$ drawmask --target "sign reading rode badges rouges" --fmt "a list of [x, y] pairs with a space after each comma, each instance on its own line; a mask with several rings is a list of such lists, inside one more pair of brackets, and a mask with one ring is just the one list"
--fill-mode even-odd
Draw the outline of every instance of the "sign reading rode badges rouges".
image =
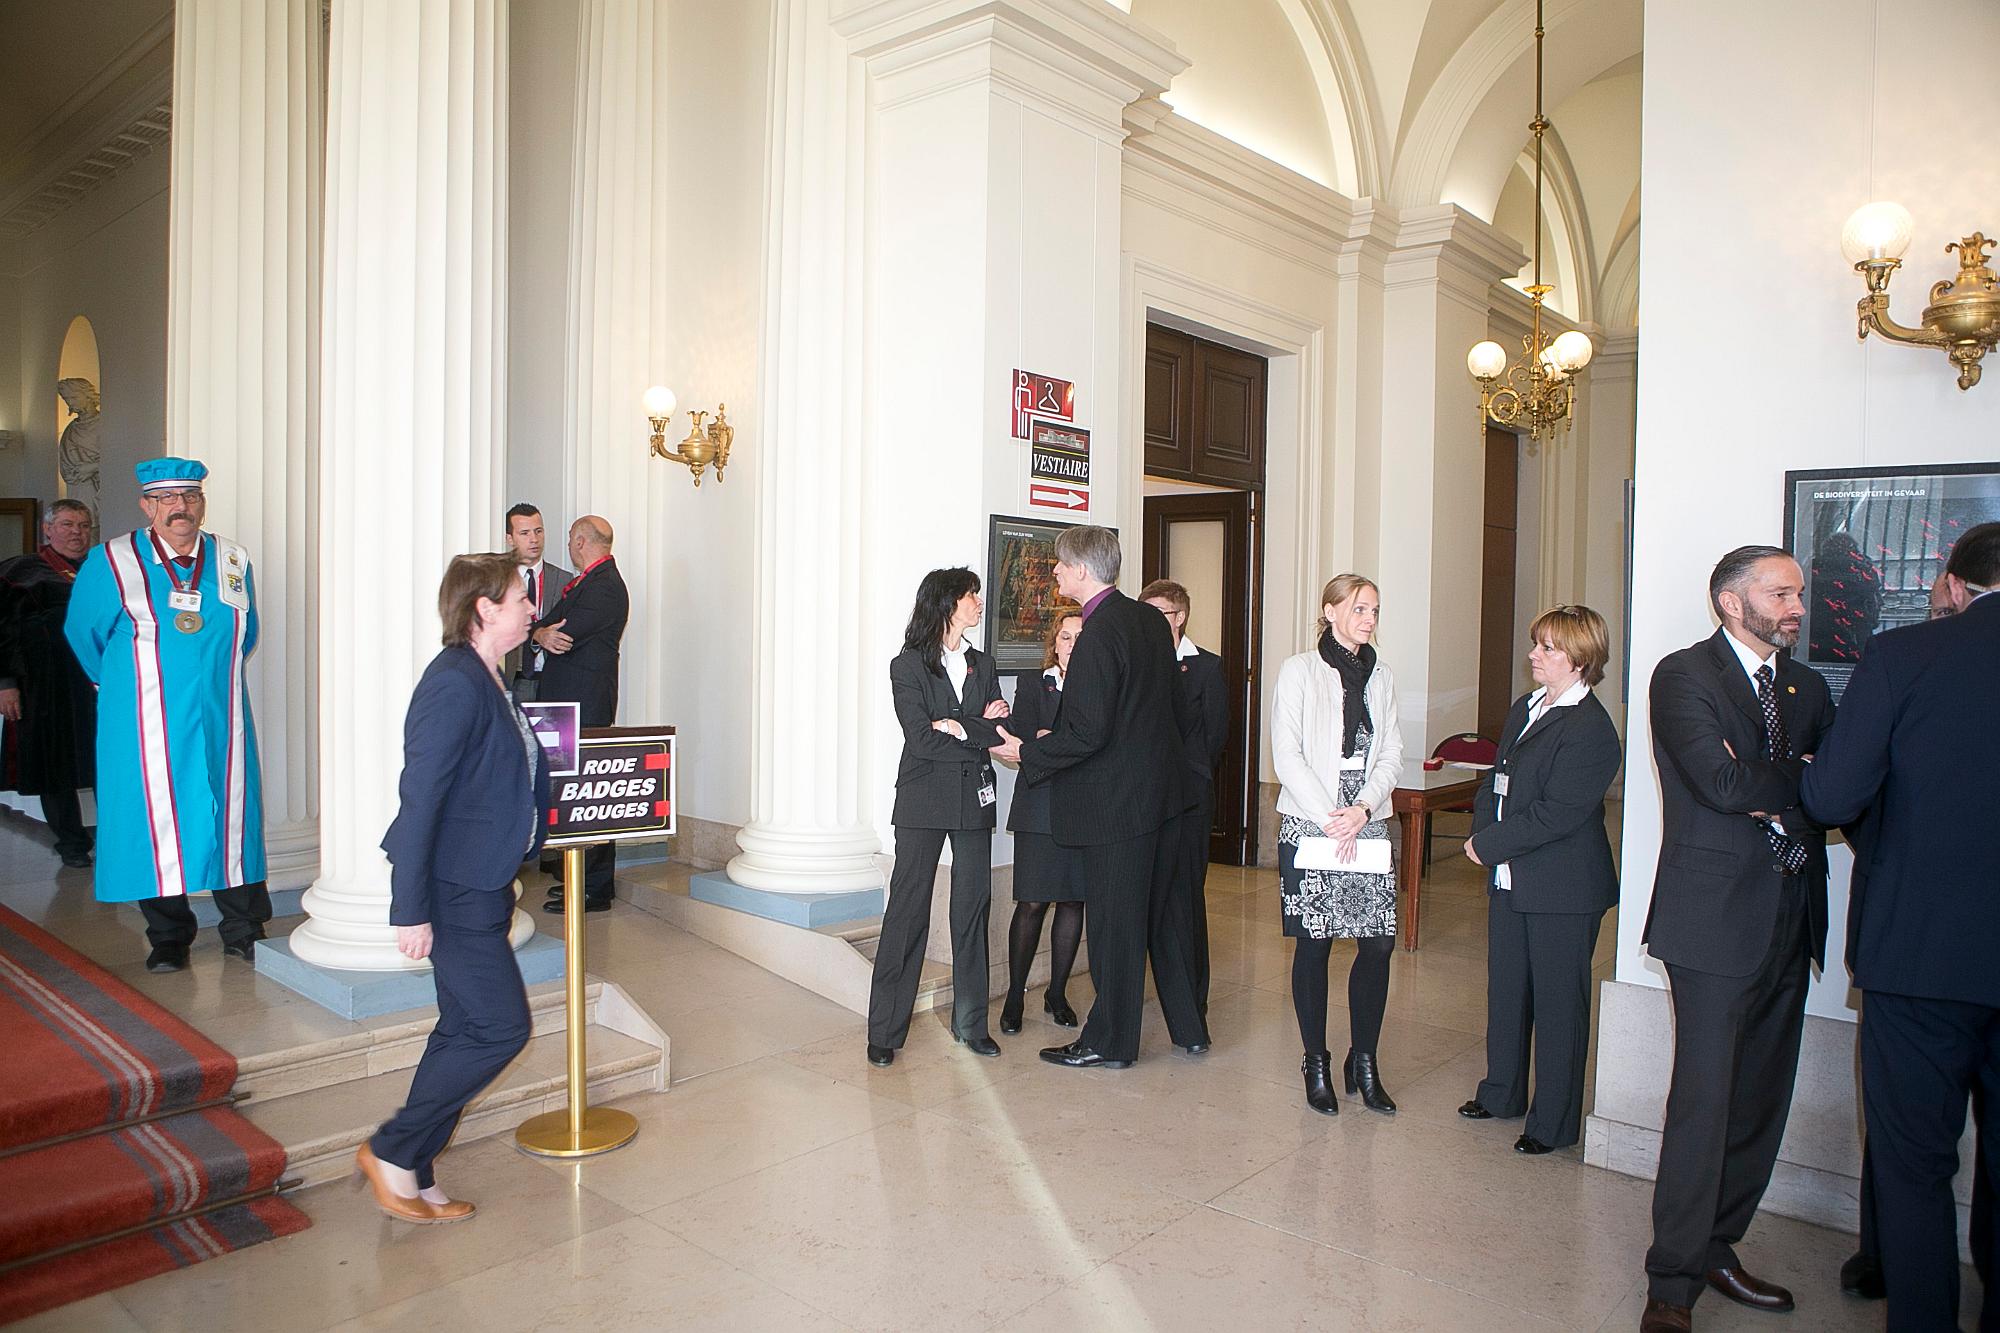
[[575, 772], [552, 778], [547, 846], [553, 849], [607, 842], [655, 839], [675, 834], [675, 731], [669, 727], [588, 728], [581, 732]]

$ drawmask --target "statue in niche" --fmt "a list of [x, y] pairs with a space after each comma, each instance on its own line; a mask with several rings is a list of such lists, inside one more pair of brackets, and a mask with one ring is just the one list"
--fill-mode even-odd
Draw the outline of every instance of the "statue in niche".
[[95, 528], [98, 510], [100, 455], [101, 403], [98, 388], [87, 378], [71, 377], [58, 380], [57, 392], [74, 415], [59, 437], [58, 470], [70, 497], [80, 500], [89, 507]]

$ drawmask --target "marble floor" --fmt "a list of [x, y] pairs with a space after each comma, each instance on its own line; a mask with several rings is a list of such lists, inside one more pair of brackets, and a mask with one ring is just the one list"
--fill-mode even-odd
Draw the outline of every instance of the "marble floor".
[[[384, 1219], [358, 1190], [334, 1184], [295, 1197], [316, 1223], [308, 1232], [122, 1289], [29, 1322], [32, 1329], [831, 1329], [1633, 1329], [1641, 1306], [1650, 1184], [1585, 1166], [1574, 1151], [1531, 1160], [1511, 1153], [1517, 1122], [1468, 1123], [1453, 1113], [1482, 1074], [1484, 910], [1475, 876], [1441, 837], [1423, 905], [1423, 949], [1396, 957], [1381, 1063], [1402, 1114], [1375, 1117], [1346, 1098], [1336, 1119], [1303, 1108], [1288, 983], [1290, 947], [1277, 930], [1275, 871], [1210, 870], [1214, 1049], [1194, 1058], [1172, 1048], [1152, 1011], [1141, 1061], [1128, 1071], [1067, 1072], [1038, 1062], [1034, 1049], [1068, 1038], [1038, 1015], [989, 1062], [952, 1045], [939, 1014], [922, 1015], [892, 1069], [867, 1066], [861, 1018], [626, 904], [591, 920], [591, 970], [618, 982], [672, 1035], [673, 1090], [625, 1101], [643, 1127], [631, 1146], [586, 1164], [553, 1165], [492, 1139], [447, 1154], [440, 1178], [482, 1211], [467, 1225], [417, 1229]], [[40, 826], [0, 816], [0, 895], [240, 1047], [316, 1030], [318, 1011], [232, 973], [207, 931], [189, 973], [162, 980], [139, 970], [137, 911], [92, 905], [86, 876], [57, 871]], [[1711, 1295], [1696, 1310], [1701, 1329], [1878, 1329], [1883, 1307], [1842, 1297], [1834, 1279], [1853, 1237], [1765, 1215], [1741, 1247], [1755, 1271], [1792, 1287], [1800, 1306], [1790, 1320], [1754, 1315]], [[1332, 1047], [1345, 1047], [1346, 1010], [1335, 1007]], [[1609, 922], [1599, 972], [1609, 975]]]

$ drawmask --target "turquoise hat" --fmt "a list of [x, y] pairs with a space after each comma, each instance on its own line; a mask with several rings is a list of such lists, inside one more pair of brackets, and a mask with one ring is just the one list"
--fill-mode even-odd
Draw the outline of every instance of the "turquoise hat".
[[134, 467], [142, 495], [166, 490], [199, 489], [208, 472], [207, 466], [197, 460], [169, 456], [142, 460]]

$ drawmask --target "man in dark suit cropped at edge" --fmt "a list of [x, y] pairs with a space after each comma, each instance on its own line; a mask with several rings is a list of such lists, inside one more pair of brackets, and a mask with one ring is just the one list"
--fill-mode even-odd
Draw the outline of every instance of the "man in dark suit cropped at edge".
[[[551, 609], [537, 621], [529, 642], [546, 654], [537, 689], [539, 702], [578, 702], [582, 728], [613, 726], [617, 710], [620, 643], [630, 610], [627, 590], [612, 555], [613, 530], [607, 520], [590, 514], [574, 521], [569, 532], [569, 552], [579, 572], [568, 580]], [[615, 871], [615, 844], [602, 843], [585, 852], [585, 907], [588, 912], [607, 910], [612, 900]], [[562, 912], [565, 895], [560, 880], [552, 886], [544, 911]]]
[[[1871, 640], [1846, 691], [1840, 718], [1803, 782], [1802, 797], [1816, 819], [1849, 824], [1880, 803], [1872, 846], [1864, 844], [1866, 889], [1854, 917], [1853, 981], [1864, 993], [1860, 1039], [1864, 1108], [1880, 1256], [1891, 1330], [1956, 1328], [1959, 1287], [1953, 1181], [1969, 1092], [1983, 1091], [1975, 1133], [1990, 1191], [2000, 1162], [2000, 903], [1993, 853], [1994, 815], [2000, 808], [2000, 770], [1988, 753], [2000, 724], [2000, 522], [1969, 528], [1954, 545], [1945, 573], [1951, 617], [1882, 634]], [[1991, 1275], [2000, 1259], [1989, 1220], [1976, 1240], [1982, 1273]], [[1988, 1289], [1979, 1328], [2000, 1330], [2000, 1300]]]
[[1206, 1015], [1210, 977], [1208, 925], [1205, 902], [1205, 884], [1215, 807], [1215, 776], [1228, 738], [1230, 713], [1222, 658], [1197, 646], [1184, 632], [1192, 606], [1186, 587], [1172, 580], [1156, 579], [1141, 589], [1140, 600], [1162, 612], [1173, 635], [1177, 680], [1185, 699], [1183, 741], [1198, 804], [1178, 821], [1174, 830], [1181, 847], [1180, 874], [1173, 888], [1190, 920], [1191, 964], [1198, 1006]]
[[[537, 621], [555, 605], [572, 572], [544, 559], [546, 539], [543, 515], [533, 504], [521, 503], [512, 506], [504, 516], [506, 549], [514, 555]], [[515, 690], [517, 698], [524, 702], [535, 700], [540, 669], [546, 660], [546, 654], [529, 643], [507, 654], [503, 664], [503, 677]]]
[[1042, 1059], [1068, 1067], [1126, 1067], [1138, 1056], [1148, 954], [1171, 1039], [1192, 1054], [1207, 1050], [1209, 1037], [1191, 982], [1189, 922], [1166, 887], [1175, 877], [1180, 845], [1164, 835], [1195, 802], [1182, 741], [1184, 700], [1175, 680], [1171, 634], [1159, 614], [1115, 590], [1123, 559], [1115, 532], [1099, 527], [1076, 527], [1058, 536], [1054, 571], [1059, 592], [1081, 605], [1084, 622], [1065, 680], [1063, 708], [1050, 735], [1024, 741], [999, 728], [1004, 744], [991, 753], [1021, 766], [1023, 780], [1053, 783], [1052, 834], [1057, 844], [1082, 848], [1086, 875], [1085, 908], [1094, 1003], [1076, 1042], [1042, 1050]]
[[1726, 554], [1711, 573], [1708, 595], [1722, 626], [1710, 639], [1665, 656], [1653, 674], [1650, 697], [1653, 742], [1663, 800], [1662, 848], [1643, 940], [1669, 973], [1676, 1044], [1653, 1203], [1653, 1243], [1646, 1256], [1649, 1288], [1642, 1333], [1689, 1329], [1693, 1304], [1706, 1285], [1750, 1308], [1781, 1313], [1794, 1307], [1789, 1291], [1745, 1272], [1735, 1252], [1770, 1179], [1790, 1108], [1811, 964], [1823, 965], [1827, 915], [1825, 836], [1798, 805], [1800, 775], [1833, 721], [1834, 707], [1822, 676], [1789, 656], [1803, 625], [1803, 572], [1787, 551], [1748, 545]]

